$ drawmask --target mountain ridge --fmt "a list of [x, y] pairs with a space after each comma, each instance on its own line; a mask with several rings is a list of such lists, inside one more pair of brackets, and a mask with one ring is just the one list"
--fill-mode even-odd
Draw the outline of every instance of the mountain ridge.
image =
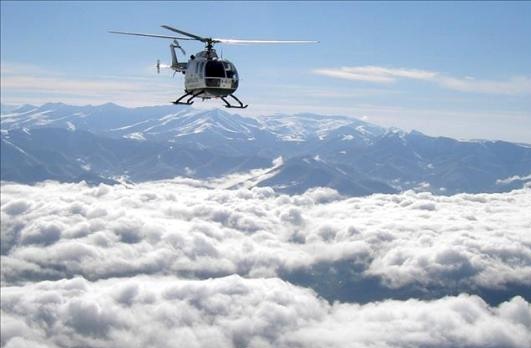
[[[531, 146], [501, 141], [465, 141], [444, 137], [431, 137], [415, 130], [407, 132], [394, 128], [385, 128], [348, 116], [328, 116], [306, 113], [292, 115], [280, 114], [258, 117], [247, 117], [217, 109], [202, 110], [181, 106], [159, 106], [128, 109], [112, 103], [96, 106], [75, 106], [59, 103], [51, 103], [36, 107], [29, 105], [7, 108], [2, 104], [1, 126], [2, 132], [2, 180], [30, 182], [27, 172], [40, 167], [41, 173], [35, 179], [75, 180], [88, 175], [93, 182], [111, 182], [117, 177], [125, 176], [134, 181], [142, 181], [184, 176], [199, 178], [215, 177], [247, 170], [270, 167], [273, 160], [281, 156], [284, 164], [273, 174], [252, 185], [269, 186], [280, 192], [300, 193], [312, 187], [325, 186], [333, 188], [344, 194], [355, 196], [377, 193], [389, 193], [418, 188], [441, 194], [450, 194], [462, 192], [492, 192], [508, 190], [516, 186], [515, 182], [505, 183], [504, 179], [514, 176], [526, 177], [531, 171]], [[37, 165], [35, 159], [49, 160]]]

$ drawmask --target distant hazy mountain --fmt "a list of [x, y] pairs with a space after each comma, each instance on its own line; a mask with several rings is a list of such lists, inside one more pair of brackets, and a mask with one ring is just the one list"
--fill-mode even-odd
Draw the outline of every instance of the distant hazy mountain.
[[182, 106], [160, 106], [129, 109], [112, 104], [97, 106], [73, 106], [56, 103], [38, 107], [27, 105], [16, 107], [2, 105], [1, 128], [1, 180], [33, 182], [49, 179], [68, 181], [111, 182], [120, 176], [139, 181], [185, 176], [201, 178], [212, 177], [253, 169], [271, 167], [274, 158], [283, 157], [283, 163], [263, 178], [255, 178], [251, 185], [270, 186], [281, 192], [298, 193], [317, 186], [327, 186], [349, 195], [363, 195], [378, 192], [392, 192], [419, 187], [424, 190], [445, 194], [460, 192], [486, 192], [507, 190], [522, 184], [519, 180], [505, 180], [513, 176], [524, 177], [531, 173], [531, 146], [498, 141], [483, 141], [469, 142], [440, 137], [430, 137], [415, 131], [408, 133], [393, 129], [387, 129], [349, 117], [307, 114], [266, 116], [258, 118], [243, 117], [220, 110], [198, 110]]

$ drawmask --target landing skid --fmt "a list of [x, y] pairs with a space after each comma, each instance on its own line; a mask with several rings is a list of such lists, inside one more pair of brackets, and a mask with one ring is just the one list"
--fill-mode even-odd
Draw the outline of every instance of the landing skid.
[[226, 105], [225, 106], [225, 107], [230, 108], [237, 108], [244, 109], [248, 107], [248, 105], [244, 105], [237, 97], [231, 94], [232, 95], [228, 95], [231, 97], [239, 103], [239, 107], [238, 105], [232, 105], [227, 101], [225, 97], [221, 97], [221, 98]]
[[[195, 102], [192, 100], [201, 95], [201, 94], [205, 94], [203, 90], [202, 90], [195, 93], [189, 92], [187, 92], [172, 103], [178, 105], [191, 105]], [[234, 105], [230, 104], [227, 100], [226, 97], [220, 97], [223, 101], [225, 103], [225, 107], [228, 108], [235, 108], [244, 109], [248, 107], [248, 105], [244, 105], [237, 97], [231, 94], [232, 95], [228, 95], [233, 98], [239, 105]], [[186, 102], [181, 100], [186, 99]], [[207, 99], [209, 98], [208, 96]]]
[[[177, 101], [172, 102], [173, 104], [180, 105], [192, 105], [194, 102], [192, 100], [200, 95], [204, 93], [204, 91], [200, 91], [196, 93], [187, 92], [176, 100]], [[180, 101], [187, 97], [190, 97], [184, 102]]]

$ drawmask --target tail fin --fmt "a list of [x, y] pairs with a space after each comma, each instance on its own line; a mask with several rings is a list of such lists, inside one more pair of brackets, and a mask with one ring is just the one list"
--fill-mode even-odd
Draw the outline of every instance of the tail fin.
[[175, 48], [179, 48], [183, 54], [184, 55], [186, 55], [186, 53], [182, 47], [179, 44], [177, 40], [174, 40], [170, 46], [170, 50], [172, 58], [172, 62], [170, 68], [175, 71], [174, 72], [174, 77], [176, 72], [180, 72], [185, 73], [187, 67], [187, 63], [179, 63], [176, 55]]
[[160, 74], [160, 61], [158, 58], [156, 66], [157, 72], [157, 74]]
[[177, 46], [171, 43], [170, 48], [172, 58], [172, 62], [171, 66], [173, 69], [177, 69], [178, 67], [178, 62], [177, 57], [175, 51], [175, 49]]

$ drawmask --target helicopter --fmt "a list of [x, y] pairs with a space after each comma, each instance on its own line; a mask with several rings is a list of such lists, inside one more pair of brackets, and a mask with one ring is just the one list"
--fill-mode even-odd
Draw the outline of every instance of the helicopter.
[[[204, 100], [214, 98], [220, 98], [227, 108], [248, 108], [234, 94], [239, 85], [239, 77], [238, 72], [234, 64], [228, 60], [220, 58], [213, 46], [218, 43], [227, 44], [295, 44], [318, 43], [318, 41], [298, 40], [254, 40], [224, 39], [208, 37], [204, 37], [177, 29], [167, 25], [163, 25], [160, 27], [182, 35], [178, 36], [161, 35], [118, 31], [110, 31], [108, 33], [128, 35], [160, 38], [173, 40], [170, 47], [172, 62], [169, 66], [160, 65], [160, 60], [157, 60], [157, 72], [160, 73], [160, 67], [168, 67], [174, 71], [174, 75], [179, 72], [185, 75], [184, 84], [184, 94], [171, 103], [183, 105], [192, 105], [196, 97]], [[201, 41], [205, 44], [205, 49], [191, 56], [187, 62], [179, 62], [175, 49], [178, 48], [185, 57], [186, 53], [179, 43], [179, 40]], [[238, 104], [231, 104], [226, 98], [231, 97]]]

